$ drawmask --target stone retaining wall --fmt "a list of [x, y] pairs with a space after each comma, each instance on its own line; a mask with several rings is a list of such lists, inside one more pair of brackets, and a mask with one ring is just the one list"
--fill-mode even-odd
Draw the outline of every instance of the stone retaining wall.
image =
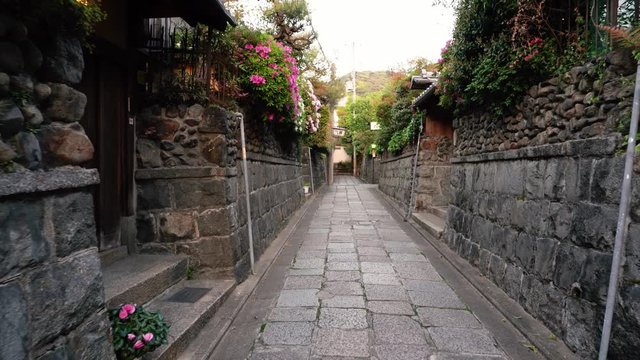
[[93, 199], [90, 188], [99, 182], [97, 171], [71, 168], [60, 168], [51, 172], [32, 172], [32, 176], [24, 176], [20, 173], [1, 175], [0, 180], [0, 255], [0, 296], [2, 300], [0, 334], [1, 359], [59, 358], [90, 359], [116, 359], [109, 339], [110, 327], [105, 311], [105, 302], [93, 211]]
[[[594, 62], [574, 68], [563, 76], [549, 80], [531, 88], [515, 116], [496, 121], [486, 114], [463, 117], [455, 121], [457, 140], [455, 153], [462, 156], [453, 159], [452, 195], [444, 241], [493, 281], [534, 316], [542, 321], [573, 350], [586, 359], [596, 358], [600, 337], [616, 227], [624, 159], [619, 155], [623, 137], [615, 131], [628, 128], [633, 91], [635, 65], [626, 52], [615, 52], [608, 55], [605, 62]], [[629, 232], [625, 254], [624, 270], [615, 317], [610, 358], [623, 358], [640, 351], [640, 241], [640, 162], [636, 160], [636, 166]]]
[[413, 166], [414, 152], [410, 152], [396, 157], [383, 157], [380, 161], [379, 189], [387, 195], [404, 206], [408, 206], [410, 199], [411, 185]]
[[361, 165], [360, 177], [364, 182], [372, 184], [377, 184], [379, 180], [380, 175], [382, 166], [380, 162], [380, 158], [378, 157], [374, 158], [369, 156], [367, 156], [365, 160]]
[[[250, 182], [250, 192], [251, 212], [254, 246], [254, 252], [256, 260], [263, 253], [284, 225], [286, 220], [299, 208], [304, 201], [302, 167], [300, 162], [283, 159], [255, 153], [247, 153]], [[239, 261], [236, 266], [236, 274], [241, 277], [248, 273], [250, 263], [249, 261], [246, 207], [244, 179], [241, 163], [239, 160], [237, 167], [238, 175], [238, 182], [237, 223], [235, 229], [235, 234], [238, 240], [238, 246]]]
[[[205, 108], [199, 105], [162, 108], [155, 106], [142, 112], [138, 137], [138, 163], [141, 168], [137, 171], [138, 209], [137, 222], [139, 249], [143, 252], [179, 253], [189, 255], [197, 277], [235, 276], [242, 280], [249, 272], [249, 260], [244, 179], [239, 151], [241, 114], [233, 113], [215, 106]], [[301, 204], [304, 198], [302, 168], [298, 158], [296, 144], [288, 144], [288, 151], [283, 150], [271, 132], [265, 131], [264, 124], [246, 118], [247, 151], [251, 197], [254, 245], [256, 260], [277, 234], [284, 222]], [[273, 146], [265, 147], [266, 142]]]

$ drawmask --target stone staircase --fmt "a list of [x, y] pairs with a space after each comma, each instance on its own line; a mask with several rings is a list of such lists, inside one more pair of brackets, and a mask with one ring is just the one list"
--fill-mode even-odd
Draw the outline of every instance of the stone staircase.
[[227, 297], [235, 287], [236, 283], [234, 279], [207, 280], [187, 280], [188, 258], [183, 256], [155, 255], [142, 255], [138, 254], [125, 257], [105, 266], [103, 270], [107, 308], [114, 308], [123, 303], [144, 304], [145, 308], [151, 311], [159, 311], [171, 326], [168, 335], [168, 344], [163, 346], [143, 358], [156, 360], [175, 359], [197, 335], [203, 326], [210, 320]]
[[446, 225], [447, 213], [447, 207], [445, 206], [443, 207], [430, 207], [427, 212], [421, 212], [413, 213], [412, 216], [413, 220], [415, 221], [430, 234], [437, 239], [441, 238], [444, 231]]

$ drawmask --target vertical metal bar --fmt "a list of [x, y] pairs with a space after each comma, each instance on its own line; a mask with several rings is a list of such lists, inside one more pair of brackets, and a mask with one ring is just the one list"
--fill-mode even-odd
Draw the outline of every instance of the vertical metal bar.
[[313, 174], [313, 162], [312, 158], [311, 149], [312, 148], [308, 147], [309, 169], [310, 171], [310, 180], [312, 193], [316, 194], [315, 193], [314, 181]]
[[411, 217], [413, 209], [414, 195], [415, 181], [417, 170], [418, 160], [422, 130], [423, 128], [421, 123], [414, 157], [414, 162], [412, 172], [411, 184], [410, 189], [410, 197], [408, 206], [406, 214], [404, 219], [405, 223]]
[[638, 128], [638, 119], [640, 115], [640, 61], [637, 67], [631, 122], [626, 154], [624, 174], [622, 185], [620, 205], [616, 233], [611, 270], [608, 288], [605, 314], [603, 324], [599, 355], [599, 360], [606, 360], [609, 346], [613, 315], [615, 307], [622, 254], [624, 250], [629, 216], [632, 186], [633, 166]]
[[245, 194], [247, 218], [247, 222], [249, 242], [250, 261], [251, 269], [251, 273], [255, 275], [254, 254], [251, 213], [250, 195], [249, 180], [247, 163], [246, 148], [245, 134], [244, 127], [244, 119], [242, 116], [240, 120], [241, 139], [242, 153], [243, 169], [245, 188]]

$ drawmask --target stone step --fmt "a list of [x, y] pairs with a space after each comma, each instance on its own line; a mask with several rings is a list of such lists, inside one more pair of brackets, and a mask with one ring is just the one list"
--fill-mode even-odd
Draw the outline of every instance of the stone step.
[[431, 213], [422, 212], [420, 213], [414, 213], [412, 217], [417, 223], [433, 236], [437, 239], [441, 238], [446, 223], [445, 220]]
[[123, 258], [103, 267], [103, 273], [107, 308], [113, 308], [125, 303], [144, 304], [185, 278], [187, 274], [188, 258], [183, 256], [163, 255], [143, 255], [137, 254]]
[[145, 360], [161, 360], [176, 359], [178, 355], [186, 349], [191, 341], [196, 338], [199, 332], [214, 315], [219, 308], [236, 286], [235, 280], [228, 279], [220, 280], [186, 280], [177, 284], [147, 304], [146, 308], [150, 311], [160, 312], [171, 326], [168, 333], [168, 344], [162, 346], [142, 358]]
[[433, 214], [446, 221], [447, 217], [448, 206], [432, 206], [434, 207], [429, 207], [429, 212]]

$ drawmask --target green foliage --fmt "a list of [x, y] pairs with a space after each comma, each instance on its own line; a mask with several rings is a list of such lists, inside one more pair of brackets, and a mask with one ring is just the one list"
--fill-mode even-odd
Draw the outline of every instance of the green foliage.
[[382, 148], [394, 153], [400, 152], [409, 144], [414, 140], [418, 133], [422, 122], [424, 118], [424, 114], [420, 112], [414, 112], [411, 105], [413, 100], [420, 92], [409, 89], [410, 77], [398, 77], [391, 81], [388, 85], [384, 92], [383, 92], [377, 105], [377, 118], [379, 119], [380, 127], [378, 142]]
[[167, 343], [167, 334], [169, 327], [161, 314], [147, 311], [141, 306], [137, 306], [130, 304], [125, 304], [117, 308], [109, 310], [109, 317], [112, 324], [113, 346], [119, 360], [132, 360], [138, 358], [162, 345]]
[[[458, 115], [475, 111], [489, 111], [499, 117], [510, 111], [521, 99], [527, 89], [544, 79], [564, 72], [574, 65], [584, 61], [587, 51], [584, 38], [575, 32], [562, 31], [552, 28], [549, 24], [547, 3], [531, 0], [460, 0], [457, 7], [457, 19], [453, 38], [442, 51], [442, 72], [438, 87], [438, 92], [443, 106], [453, 109]], [[580, 18], [576, 17], [568, 20], [578, 23]]]
[[359, 98], [354, 102], [347, 103], [345, 118], [341, 118], [342, 126], [346, 128], [346, 135], [342, 142], [346, 142], [350, 143], [357, 148], [355, 149], [359, 152], [367, 151], [369, 145], [376, 142], [376, 132], [371, 129], [370, 123], [377, 121], [374, 103], [370, 97]]
[[307, 134], [303, 137], [303, 143], [313, 148], [321, 150], [328, 151], [330, 145], [332, 128], [331, 123], [331, 118], [328, 106], [323, 106], [320, 110], [320, 122], [318, 130], [315, 133]]

